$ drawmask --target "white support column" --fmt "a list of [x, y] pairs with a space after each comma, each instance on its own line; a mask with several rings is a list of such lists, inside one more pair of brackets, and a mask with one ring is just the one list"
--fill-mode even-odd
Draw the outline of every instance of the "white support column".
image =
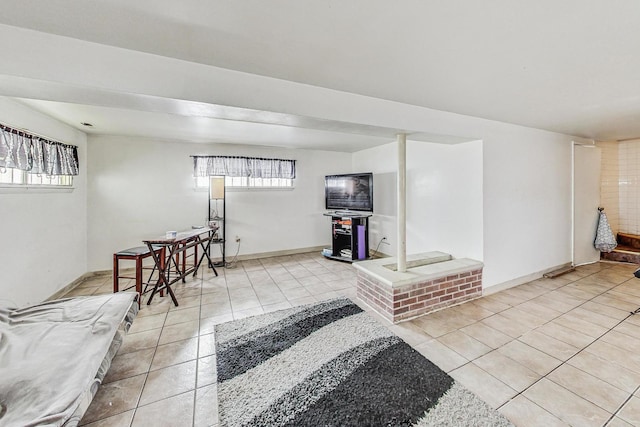
[[397, 189], [397, 272], [406, 272], [406, 134], [401, 133], [396, 135], [397, 139], [398, 152]]

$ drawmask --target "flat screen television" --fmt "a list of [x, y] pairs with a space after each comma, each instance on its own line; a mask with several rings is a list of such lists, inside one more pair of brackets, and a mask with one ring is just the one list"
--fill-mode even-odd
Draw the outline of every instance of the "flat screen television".
[[355, 173], [353, 174], [329, 175], [325, 177], [325, 205], [327, 210], [335, 210], [344, 211], [348, 210], [373, 212], [373, 173]]

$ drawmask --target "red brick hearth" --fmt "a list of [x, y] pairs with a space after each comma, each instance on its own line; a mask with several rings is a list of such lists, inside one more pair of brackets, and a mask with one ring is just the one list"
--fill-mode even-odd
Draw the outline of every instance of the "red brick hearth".
[[414, 258], [410, 265], [419, 265], [410, 269], [405, 274], [391, 270], [394, 260], [389, 258], [355, 263], [358, 272], [357, 285], [357, 296], [384, 317], [394, 323], [412, 318], [477, 297], [482, 296], [482, 263], [473, 260], [463, 259], [441, 261], [443, 253], [432, 252], [427, 254], [420, 254], [426, 261], [422, 265]]

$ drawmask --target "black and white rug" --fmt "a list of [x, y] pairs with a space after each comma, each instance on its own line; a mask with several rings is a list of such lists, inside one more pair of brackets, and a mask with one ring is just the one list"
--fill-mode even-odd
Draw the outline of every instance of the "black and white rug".
[[218, 325], [215, 330], [217, 369], [220, 426], [510, 426], [509, 421], [384, 327], [348, 299], [341, 298], [311, 305], [302, 306]]

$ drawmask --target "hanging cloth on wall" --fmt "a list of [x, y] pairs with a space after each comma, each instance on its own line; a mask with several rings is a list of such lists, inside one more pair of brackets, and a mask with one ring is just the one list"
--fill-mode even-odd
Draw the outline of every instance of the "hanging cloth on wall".
[[22, 130], [14, 129], [0, 122], [0, 170], [7, 168], [17, 169], [36, 174], [44, 174], [48, 176], [69, 175], [79, 175], [79, 167], [77, 147], [49, 140]]
[[594, 240], [594, 245], [596, 249], [602, 252], [610, 252], [617, 246], [617, 242], [609, 224], [606, 214], [604, 212], [604, 208], [598, 208], [599, 212], [599, 218], [595, 241]]
[[296, 176], [296, 160], [231, 156], [192, 156], [194, 159], [194, 177], [215, 176], [243, 177], [264, 178], [275, 178], [294, 179]]
[[193, 176], [221, 176], [263, 178], [277, 178], [294, 179], [296, 176], [296, 161], [283, 159], [267, 159], [259, 157], [219, 156], [191, 156], [193, 159]]

